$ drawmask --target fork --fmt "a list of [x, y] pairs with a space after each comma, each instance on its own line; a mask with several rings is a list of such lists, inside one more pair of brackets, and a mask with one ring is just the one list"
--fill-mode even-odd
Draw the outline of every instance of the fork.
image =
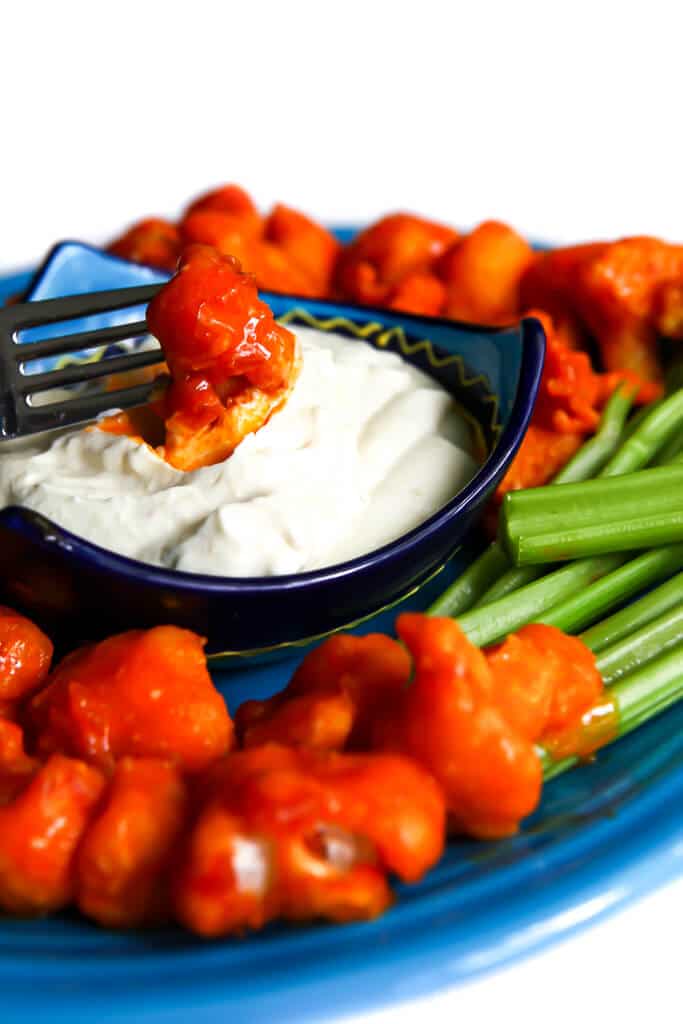
[[17, 304], [0, 309], [0, 442], [20, 439], [37, 433], [74, 425], [96, 418], [99, 414], [113, 408], [129, 408], [147, 401], [153, 388], [153, 382], [88, 393], [75, 389], [70, 395], [45, 404], [36, 404], [34, 397], [57, 388], [68, 388], [163, 362], [164, 357], [161, 349], [102, 358], [93, 362], [76, 362], [64, 368], [32, 373], [28, 368], [35, 360], [55, 357], [133, 339], [148, 333], [146, 321], [142, 320], [57, 336], [35, 341], [21, 341], [21, 333], [27, 329], [59, 324], [89, 316], [121, 310], [149, 302], [162, 286], [154, 284]]

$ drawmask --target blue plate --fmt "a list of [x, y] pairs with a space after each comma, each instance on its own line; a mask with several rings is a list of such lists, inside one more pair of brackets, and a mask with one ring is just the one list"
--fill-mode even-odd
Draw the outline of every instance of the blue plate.
[[[132, 935], [101, 931], [76, 916], [61, 916], [45, 921], [0, 921], [0, 987], [3, 1024], [48, 1020], [53, 1024], [84, 1024], [93, 1020], [150, 1024], [217, 1024], [226, 1020], [264, 1022], [323, 1020], [388, 1005], [472, 978], [549, 945], [677, 876], [683, 868], [683, 704], [598, 754], [597, 760], [556, 779], [546, 787], [541, 807], [516, 838], [494, 843], [452, 842], [438, 867], [419, 885], [398, 887], [398, 904], [382, 918], [368, 924], [298, 928], [274, 926], [247, 939], [204, 943], [175, 928]], [[213, 675], [233, 710], [248, 692], [248, 696], [266, 695], [281, 687], [297, 661]], [[0, 280], [0, 296], [17, 290], [27, 282], [27, 276]]]

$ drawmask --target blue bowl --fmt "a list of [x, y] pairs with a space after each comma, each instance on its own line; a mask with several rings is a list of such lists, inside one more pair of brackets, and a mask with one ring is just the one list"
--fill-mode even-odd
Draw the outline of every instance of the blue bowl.
[[[328, 568], [294, 575], [263, 578], [229, 578], [186, 573], [154, 567], [113, 553], [80, 538], [34, 512], [16, 506], [0, 511], [0, 586], [2, 600], [22, 607], [70, 646], [126, 629], [171, 622], [195, 630], [208, 638], [207, 653], [216, 657], [281, 650], [350, 626], [401, 600], [435, 574], [467, 537], [516, 452], [529, 422], [543, 366], [544, 334], [537, 320], [525, 319], [517, 328], [501, 330], [468, 327], [449, 321], [264, 293], [275, 314], [293, 324], [302, 323], [346, 334], [352, 343], [367, 343], [393, 350], [438, 379], [454, 396], [477, 433], [485, 458], [474, 478], [442, 509], [401, 538], [359, 558]], [[27, 292], [32, 300], [163, 280], [164, 274], [126, 262], [83, 244], [66, 242], [55, 247]], [[106, 314], [73, 324], [72, 330], [111, 324], [115, 315]]]

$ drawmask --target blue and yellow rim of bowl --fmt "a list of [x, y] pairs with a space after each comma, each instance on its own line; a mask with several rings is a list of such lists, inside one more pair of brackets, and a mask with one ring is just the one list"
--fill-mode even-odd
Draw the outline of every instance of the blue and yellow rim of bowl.
[[390, 327], [375, 321], [359, 324], [346, 317], [336, 316], [321, 319], [302, 308], [295, 308], [278, 318], [279, 322], [305, 325], [329, 333], [342, 333], [349, 338], [369, 342], [376, 347], [396, 351], [413, 363], [417, 356], [437, 378], [446, 370], [455, 370], [457, 388], [464, 391], [475, 388], [480, 392], [479, 401], [487, 410], [489, 418], [486, 428], [487, 438], [480, 422], [457, 398], [448, 387], [454, 402], [471, 432], [475, 456], [482, 463], [496, 445], [502, 431], [498, 396], [493, 391], [485, 374], [470, 375], [461, 355], [435, 350], [433, 343], [427, 338], [412, 340], [401, 326]]
[[[396, 326], [389, 328], [379, 322], [357, 323], [347, 317], [336, 316], [324, 318], [317, 317], [304, 308], [297, 307], [277, 318], [283, 324], [300, 324], [328, 333], [342, 333], [349, 338], [369, 342], [379, 348], [393, 349], [413, 362], [416, 356], [422, 358], [427, 367], [437, 375], [448, 369], [455, 369], [457, 388], [464, 390], [476, 388], [483, 392], [479, 400], [489, 411], [489, 421], [486, 426], [489, 439], [488, 443], [479, 420], [451, 394], [460, 414], [468, 426], [472, 437], [474, 454], [482, 462], [495, 446], [502, 430], [498, 397], [492, 390], [486, 376], [482, 374], [470, 376], [463, 360], [459, 354], [437, 352], [429, 338], [410, 340], [402, 327]], [[87, 355], [79, 353], [66, 355], [55, 361], [55, 369], [62, 369], [73, 364], [85, 364], [100, 361], [109, 352], [125, 349], [125, 345], [118, 343]]]
[[398, 606], [415, 595], [425, 586], [442, 573], [449, 563], [445, 561], [435, 569], [421, 582], [414, 585], [394, 600], [352, 621], [321, 633], [260, 648], [236, 651], [232, 650], [210, 653], [206, 657], [207, 663], [215, 668], [226, 667], [219, 664], [225, 659], [231, 666], [238, 667], [239, 661], [253, 659], [291, 650], [292, 654], [320, 642], [337, 633], [352, 630], [370, 621], [376, 617]]

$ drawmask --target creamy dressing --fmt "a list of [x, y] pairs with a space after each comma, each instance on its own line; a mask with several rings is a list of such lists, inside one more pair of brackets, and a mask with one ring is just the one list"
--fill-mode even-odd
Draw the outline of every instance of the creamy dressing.
[[246, 437], [227, 461], [191, 472], [176, 471], [147, 447], [131, 439], [94, 430], [75, 430], [41, 446], [0, 456], [0, 505], [19, 504], [34, 509], [85, 539], [141, 561], [185, 571], [230, 576], [280, 575], [320, 568], [366, 553], [399, 537], [438, 510], [464, 486], [476, 471], [468, 428], [450, 397], [434, 380], [394, 354], [343, 337], [305, 328], [296, 328], [303, 358], [303, 368], [288, 403], [257, 432]]

